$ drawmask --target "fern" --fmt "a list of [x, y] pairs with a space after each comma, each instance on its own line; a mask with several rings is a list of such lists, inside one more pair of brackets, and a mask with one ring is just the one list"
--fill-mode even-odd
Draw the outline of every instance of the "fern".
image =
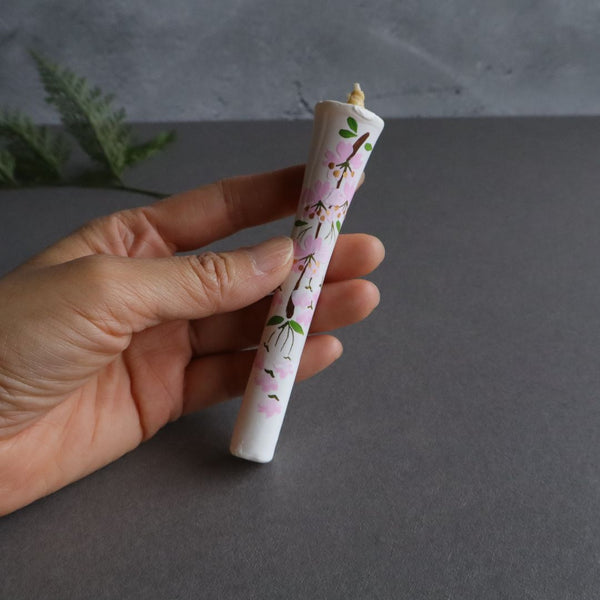
[[57, 134], [51, 135], [46, 127], [35, 125], [30, 118], [24, 115], [17, 110], [12, 111], [4, 110], [0, 115], [0, 136], [6, 140], [11, 154], [16, 161], [17, 170], [23, 178], [33, 180], [56, 180], [62, 178], [62, 168], [69, 156], [69, 147], [64, 137]]
[[66, 68], [61, 67], [32, 51], [31, 53], [47, 95], [46, 101], [57, 108], [66, 131], [73, 136], [87, 155], [101, 167], [68, 179], [64, 178], [62, 170], [70, 154], [70, 150], [66, 140], [62, 135], [50, 133], [46, 127], [35, 125], [30, 118], [15, 110], [0, 112], [0, 141], [5, 140], [4, 149], [0, 144], [0, 185], [33, 185], [41, 183], [54, 183], [60, 185], [83, 185], [97, 187], [106, 187], [140, 193], [156, 197], [165, 197], [161, 193], [126, 185], [121, 178], [125, 168], [136, 164], [156, 154], [175, 139], [175, 132], [162, 132], [149, 140], [140, 143], [133, 139], [130, 126], [125, 123], [125, 113], [124, 109], [116, 110], [111, 106], [113, 95], [105, 95], [98, 87], [91, 87], [86, 80]]
[[0, 181], [1, 183], [17, 185], [14, 175], [15, 165], [16, 164], [14, 156], [8, 150], [4, 149], [0, 149]]
[[148, 141], [140, 144], [128, 147], [125, 161], [127, 166], [132, 166], [154, 155], [159, 152], [175, 140], [175, 132], [172, 131], [160, 133]]
[[91, 88], [83, 77], [79, 77], [67, 68], [62, 68], [47, 60], [37, 53], [31, 52], [47, 95], [47, 101], [58, 109], [62, 122], [66, 129], [78, 142], [86, 153], [110, 173], [115, 180], [119, 182], [126, 163], [127, 150], [130, 140], [130, 127], [124, 123], [125, 113], [123, 109], [116, 111], [111, 108], [112, 95], [103, 95], [98, 87]]

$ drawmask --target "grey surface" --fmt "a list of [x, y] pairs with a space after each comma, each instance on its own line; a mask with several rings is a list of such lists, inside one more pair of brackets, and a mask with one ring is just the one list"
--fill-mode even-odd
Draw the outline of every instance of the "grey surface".
[[55, 114], [44, 107], [40, 88], [26, 48], [33, 47], [100, 84], [107, 91], [115, 92], [134, 121], [181, 120], [308, 118], [316, 100], [342, 98], [351, 82], [359, 80], [370, 94], [370, 106], [383, 117], [417, 116], [560, 114], [597, 114], [600, 110], [600, 4], [593, 0], [497, 0], [488, 3], [469, 0], [347, 0], [309, 1], [251, 0], [146, 2], [142, 0], [106, 0], [102, 2], [83, 2], [79, 0], [8, 0], [0, 16], [0, 102], [25, 108], [38, 121], [53, 122]]
[[[587, 600], [600, 593], [600, 368], [600, 263], [600, 119], [496, 119], [389, 121], [368, 169], [366, 186], [356, 196], [345, 230], [374, 232], [387, 243], [387, 260], [373, 277], [383, 291], [381, 307], [364, 323], [341, 332], [346, 352], [336, 366], [295, 389], [274, 463], [260, 466], [228, 457], [227, 447], [238, 403], [218, 406], [168, 426], [149, 442], [108, 467], [0, 521], [0, 597], [9, 599], [318, 598]], [[181, 125], [179, 143], [167, 156], [136, 174], [130, 182], [174, 190], [232, 173], [268, 169], [303, 160], [309, 136], [308, 123]], [[144, 201], [132, 195], [68, 190], [1, 193], [0, 233], [3, 271], [88, 217]], [[262, 233], [254, 231], [222, 244], [226, 246], [258, 239]], [[281, 224], [269, 227], [271, 233], [288, 230]]]

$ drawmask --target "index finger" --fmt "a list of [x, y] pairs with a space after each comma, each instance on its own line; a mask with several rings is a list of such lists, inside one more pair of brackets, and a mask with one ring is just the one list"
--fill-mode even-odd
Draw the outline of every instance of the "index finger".
[[266, 173], [234, 177], [175, 195], [139, 210], [143, 211], [144, 216], [157, 231], [166, 243], [172, 246], [178, 251], [192, 250], [227, 236], [239, 230], [286, 217], [295, 211], [300, 194], [304, 172], [304, 165], [298, 165], [284, 169]]

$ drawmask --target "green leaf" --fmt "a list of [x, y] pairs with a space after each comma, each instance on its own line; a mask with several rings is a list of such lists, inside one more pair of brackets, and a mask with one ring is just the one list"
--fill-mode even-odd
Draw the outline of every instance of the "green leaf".
[[35, 125], [31, 119], [17, 110], [4, 110], [0, 115], [0, 136], [8, 142], [7, 148], [15, 159], [17, 171], [23, 180], [29, 183], [39, 181], [57, 180], [62, 178], [61, 170], [69, 155], [70, 151], [65, 138], [58, 134], [51, 134], [46, 127]]
[[296, 220], [294, 224], [297, 227], [301, 227], [307, 225], [307, 222], [300, 220]]
[[277, 325], [283, 322], [284, 318], [280, 316], [276, 315], [270, 318], [267, 323], [267, 326]]
[[265, 372], [271, 376], [271, 378], [275, 378], [275, 374], [274, 374], [273, 370], [268, 369], [264, 369]]
[[364, 147], [366, 149], [364, 150], [371, 151], [372, 149], [372, 144], [370, 143], [366, 143]]
[[339, 233], [341, 229], [341, 222], [338, 220], [337, 219], [335, 226], [336, 224], [336, 228], [338, 232]]
[[349, 138], [356, 137], [356, 133], [353, 132], [345, 129], [341, 129], [338, 134], [345, 138]]
[[276, 401], [280, 401], [280, 400], [276, 394], [268, 394], [268, 398], [272, 398], [278, 400]]
[[304, 332], [300, 324], [293, 320], [290, 320], [289, 323], [290, 327], [296, 332], [300, 334], [304, 334]]
[[17, 184], [17, 183], [14, 177], [14, 171], [16, 162], [14, 157], [8, 150], [4, 149], [0, 149], [0, 183]]
[[357, 123], [355, 119], [351, 117], [348, 117], [347, 119], [347, 123], [350, 129], [351, 130], [356, 133], [357, 131]]
[[146, 142], [128, 147], [126, 150], [125, 165], [131, 166], [149, 158], [159, 152], [175, 140], [176, 136], [175, 131], [165, 131], [160, 133]]
[[115, 111], [111, 106], [112, 95], [104, 95], [98, 87], [91, 88], [86, 80], [67, 69], [54, 64], [35, 52], [31, 52], [47, 95], [46, 101], [58, 109], [62, 122], [66, 129], [77, 141], [85, 152], [94, 160], [102, 165], [115, 179], [119, 180], [127, 161], [127, 153], [130, 142], [130, 127], [124, 123], [125, 113], [123, 109]]

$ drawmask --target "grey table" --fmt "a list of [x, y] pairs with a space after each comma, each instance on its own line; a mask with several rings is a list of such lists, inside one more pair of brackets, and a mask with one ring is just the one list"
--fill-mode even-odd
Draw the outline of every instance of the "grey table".
[[[273, 464], [253, 465], [228, 456], [227, 448], [238, 402], [215, 407], [166, 427], [152, 441], [98, 472], [0, 521], [0, 597], [4, 599], [301, 598], [497, 599], [588, 599], [600, 595], [600, 119], [575, 119], [401, 120], [389, 122], [368, 169], [367, 183], [356, 198], [344, 229], [378, 234], [387, 245], [387, 260], [373, 277], [383, 291], [380, 308], [367, 321], [340, 333], [346, 352], [336, 366], [296, 388]], [[309, 122], [181, 124], [178, 143], [169, 154], [131, 174], [130, 182], [172, 192], [236, 173], [267, 170], [304, 160], [310, 133]], [[142, 196], [88, 190], [42, 189], [0, 194], [0, 271], [4, 271], [93, 216], [146, 202]], [[230, 247], [289, 230], [289, 222], [239, 234], [217, 246]]]

